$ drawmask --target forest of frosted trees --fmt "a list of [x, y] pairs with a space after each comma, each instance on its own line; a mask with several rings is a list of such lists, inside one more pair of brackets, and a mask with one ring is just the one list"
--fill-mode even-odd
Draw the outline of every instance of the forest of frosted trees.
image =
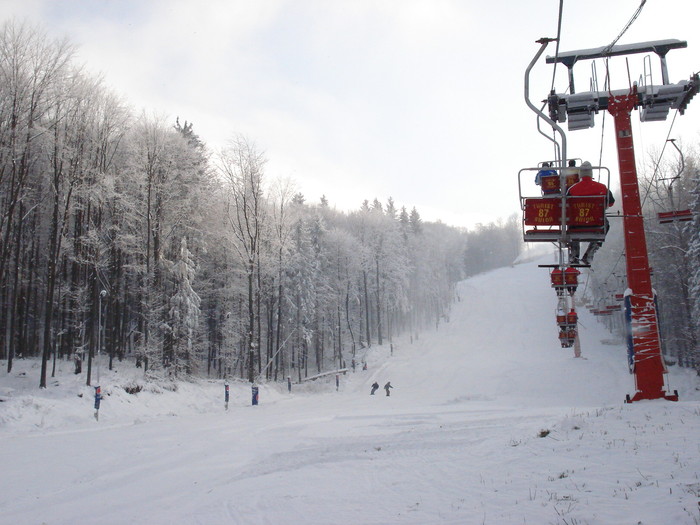
[[[9, 373], [16, 358], [40, 358], [37, 382], [45, 387], [58, 359], [79, 360], [87, 385], [93, 380], [94, 359], [99, 350], [106, 367], [121, 359], [160, 377], [181, 378], [200, 376], [279, 381], [297, 380], [360, 363], [370, 345], [391, 343], [396, 334], [416, 335], [449, 319], [450, 304], [457, 299], [454, 285], [465, 277], [514, 262], [521, 248], [520, 218], [516, 216], [469, 230], [421, 220], [420, 213], [371, 196], [352, 211], [337, 211], [324, 199], [311, 203], [289, 182], [266, 172], [266, 156], [251, 138], [235, 134], [221, 151], [211, 152], [190, 122], [136, 113], [99, 80], [86, 74], [76, 62], [71, 42], [53, 39], [40, 29], [8, 21], [0, 29], [0, 353]], [[700, 369], [700, 164], [696, 151], [682, 146], [659, 155], [642, 183], [649, 246], [665, 356], [681, 365]], [[586, 292], [597, 304], [607, 304], [624, 291], [625, 275], [622, 238], [611, 234], [595, 262]], [[656, 212], [687, 208], [694, 212], [693, 221], [658, 224]], [[611, 329], [622, 332], [620, 319], [610, 318]]]
[[53, 39], [40, 29], [8, 21], [0, 29], [0, 357], [10, 372], [17, 358], [40, 358], [39, 385], [45, 387], [58, 359], [72, 359], [91, 385], [98, 350], [105, 367], [124, 359], [159, 377], [184, 378], [194, 375], [247, 380], [296, 380], [359, 363], [371, 344], [387, 344], [401, 332], [413, 336], [448, 319], [455, 284], [466, 276], [513, 262], [521, 248], [518, 218], [468, 230], [422, 221], [419, 212], [371, 197], [352, 212], [335, 211], [325, 199], [310, 204], [291, 181], [276, 180], [265, 171], [266, 157], [252, 139], [235, 135], [223, 150], [212, 154], [189, 122], [136, 113], [98, 79], [85, 74], [75, 60], [71, 42]]

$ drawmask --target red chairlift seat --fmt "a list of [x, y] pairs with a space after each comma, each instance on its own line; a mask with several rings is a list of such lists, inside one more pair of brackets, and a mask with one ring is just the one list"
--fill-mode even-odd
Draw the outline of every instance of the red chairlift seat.
[[566, 198], [566, 232], [562, 240], [561, 221], [561, 207], [562, 199], [550, 196], [539, 198], [524, 198], [524, 225], [534, 227], [524, 231], [524, 241], [529, 242], [582, 241], [586, 242], [601, 241], [605, 239], [605, 218], [606, 196], [571, 196]]
[[561, 346], [564, 348], [570, 347], [574, 345], [577, 334], [578, 315], [573, 308], [570, 312], [566, 313], [559, 312], [556, 317], [557, 323], [559, 330], [558, 338], [559, 338]]
[[560, 268], [554, 268], [550, 275], [551, 285], [552, 287], [556, 288], [560, 287], [564, 288], [564, 271]]
[[560, 193], [560, 180], [558, 174], [551, 175], [542, 175], [540, 178], [540, 182], [541, 190], [544, 195], [556, 195]]
[[560, 343], [562, 348], [566, 348], [570, 347], [574, 345], [577, 334], [577, 330], [575, 328], [571, 329], [565, 330], [560, 330], [558, 337], [559, 337]]
[[564, 296], [567, 287], [565, 279], [565, 271], [558, 267], [554, 268], [550, 275], [551, 287], [555, 289], [557, 296]]
[[[551, 175], [540, 175], [540, 184], [541, 190], [544, 195], [555, 196], [560, 194], [561, 190], [560, 186], [561, 184], [559, 173], [555, 173]], [[579, 181], [579, 175], [578, 168], [573, 168], [574, 172], [566, 174], [566, 180], [565, 184], [567, 189], [577, 182]]]
[[571, 267], [567, 267], [564, 271], [564, 283], [568, 292], [572, 295], [576, 292], [578, 285], [578, 277], [581, 272], [575, 268]]
[[691, 221], [693, 218], [693, 212], [689, 209], [684, 210], [678, 210], [666, 212], [658, 212], [658, 219], [660, 224], [664, 224], [674, 222], [680, 222]]
[[568, 323], [567, 322], [567, 315], [564, 313], [560, 313], [556, 315], [556, 320], [557, 324], [561, 329], [565, 329]]

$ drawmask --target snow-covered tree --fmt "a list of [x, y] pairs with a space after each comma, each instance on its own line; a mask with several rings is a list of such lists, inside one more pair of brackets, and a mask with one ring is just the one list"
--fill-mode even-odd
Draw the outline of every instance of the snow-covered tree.
[[195, 345], [199, 323], [201, 299], [191, 286], [196, 272], [196, 266], [191, 253], [188, 249], [186, 238], [182, 237], [179, 254], [170, 271], [175, 290], [175, 294], [170, 298], [170, 302], [168, 334], [172, 341], [172, 357], [173, 372], [176, 376], [180, 370], [186, 374], [191, 374], [195, 360]]
[[695, 345], [691, 350], [689, 366], [693, 366], [700, 375], [700, 348], [697, 344], [700, 340], [700, 170], [697, 163], [693, 163], [691, 181], [692, 186], [690, 210], [693, 214], [693, 220], [685, 226], [690, 234], [688, 253], [688, 260], [691, 271], [689, 278], [689, 296], [691, 311], [691, 327]]
[[225, 181], [228, 201], [226, 214], [232, 236], [231, 245], [244, 267], [247, 283], [247, 301], [248, 323], [246, 337], [248, 380], [252, 383], [255, 378], [255, 363], [260, 361], [259, 331], [256, 332], [256, 297], [259, 298], [256, 274], [260, 256], [261, 242], [266, 214], [265, 194], [263, 188], [263, 168], [266, 161], [264, 156], [249, 139], [240, 136], [233, 139], [229, 145], [219, 156], [219, 167]]
[[647, 218], [645, 224], [650, 262], [652, 268], [663, 271], [654, 271], [653, 278], [659, 309], [659, 316], [664, 354], [674, 357], [682, 366], [692, 366], [697, 339], [693, 325], [691, 283], [693, 271], [692, 257], [690, 249], [693, 230], [689, 223], [676, 221], [668, 223], [660, 223], [657, 218], [658, 212], [687, 210], [691, 202], [692, 175], [695, 163], [687, 149], [684, 154], [675, 156], [654, 166], [653, 175], [643, 182], [646, 203], [645, 210]]

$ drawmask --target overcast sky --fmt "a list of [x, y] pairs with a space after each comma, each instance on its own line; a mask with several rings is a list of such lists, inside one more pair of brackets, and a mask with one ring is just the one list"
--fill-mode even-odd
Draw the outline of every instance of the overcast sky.
[[[267, 178], [290, 177], [310, 203], [325, 194], [331, 205], [343, 210], [357, 209], [364, 200], [393, 198], [398, 205], [417, 208], [424, 219], [470, 227], [518, 212], [518, 169], [553, 158], [551, 144], [537, 133], [535, 118], [523, 101], [523, 72], [538, 49], [537, 38], [556, 36], [559, 0], [71, 0], [1, 0], [0, 12], [4, 21], [11, 18], [40, 25], [52, 36], [69, 38], [78, 48], [78, 60], [97, 72], [140, 113], [141, 109], [194, 123], [194, 130], [215, 152], [235, 133], [244, 134], [267, 154]], [[668, 54], [670, 81], [675, 83], [700, 70], [699, 3], [692, 0], [648, 0], [637, 20], [620, 40], [620, 44], [672, 38], [688, 40], [688, 47]], [[568, 0], [564, 2], [561, 51], [606, 46], [619, 34], [642, 0]], [[597, 116], [594, 129], [568, 133], [570, 156], [597, 161], [601, 145], [602, 114]], [[639, 124], [633, 115], [638, 160], [663, 146], [671, 122]], [[684, 116], [677, 117], [671, 136], [695, 144], [700, 138], [700, 98], [693, 100]], [[534, 70], [531, 89], [534, 102], [547, 97], [553, 69], [541, 60]], [[602, 160], [612, 168], [614, 189], [617, 178], [612, 119], [607, 116]], [[591, 62], [583, 62], [575, 68], [578, 91], [587, 90]], [[556, 87], [560, 93], [566, 89], [565, 68], [558, 67]], [[627, 74], [622, 71], [613, 78], [613, 88], [627, 87]], [[641, 62], [629, 62], [632, 80], [642, 75]], [[655, 79], [658, 83], [658, 61], [654, 56]], [[600, 79], [604, 76], [602, 63], [596, 65]], [[544, 55], [554, 55], [554, 43]]]

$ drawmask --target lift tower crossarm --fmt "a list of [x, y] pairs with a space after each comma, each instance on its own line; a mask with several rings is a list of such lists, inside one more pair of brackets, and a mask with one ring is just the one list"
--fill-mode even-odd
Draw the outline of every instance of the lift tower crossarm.
[[656, 53], [658, 56], [663, 57], [672, 49], [686, 48], [688, 42], [675, 39], [667, 39], [663, 40], [653, 41], [639, 43], [600, 47], [566, 52], [560, 52], [556, 57], [550, 56], [546, 56], [546, 63], [551, 64], [556, 62], [562, 63], [571, 69], [578, 60], [583, 60], [652, 52]]
[[642, 53], [655, 52], [659, 57], [661, 62], [662, 82], [665, 86], [669, 83], [668, 70], [665, 56], [671, 49], [687, 48], [687, 42], [675, 39], [668, 39], [664, 40], [652, 41], [639, 43], [609, 46], [565, 52], [559, 53], [556, 57], [546, 56], [546, 63], [550, 64], [555, 63], [562, 63], [568, 67], [570, 94], [575, 93], [573, 78], [573, 67], [577, 61], [611, 57]]

